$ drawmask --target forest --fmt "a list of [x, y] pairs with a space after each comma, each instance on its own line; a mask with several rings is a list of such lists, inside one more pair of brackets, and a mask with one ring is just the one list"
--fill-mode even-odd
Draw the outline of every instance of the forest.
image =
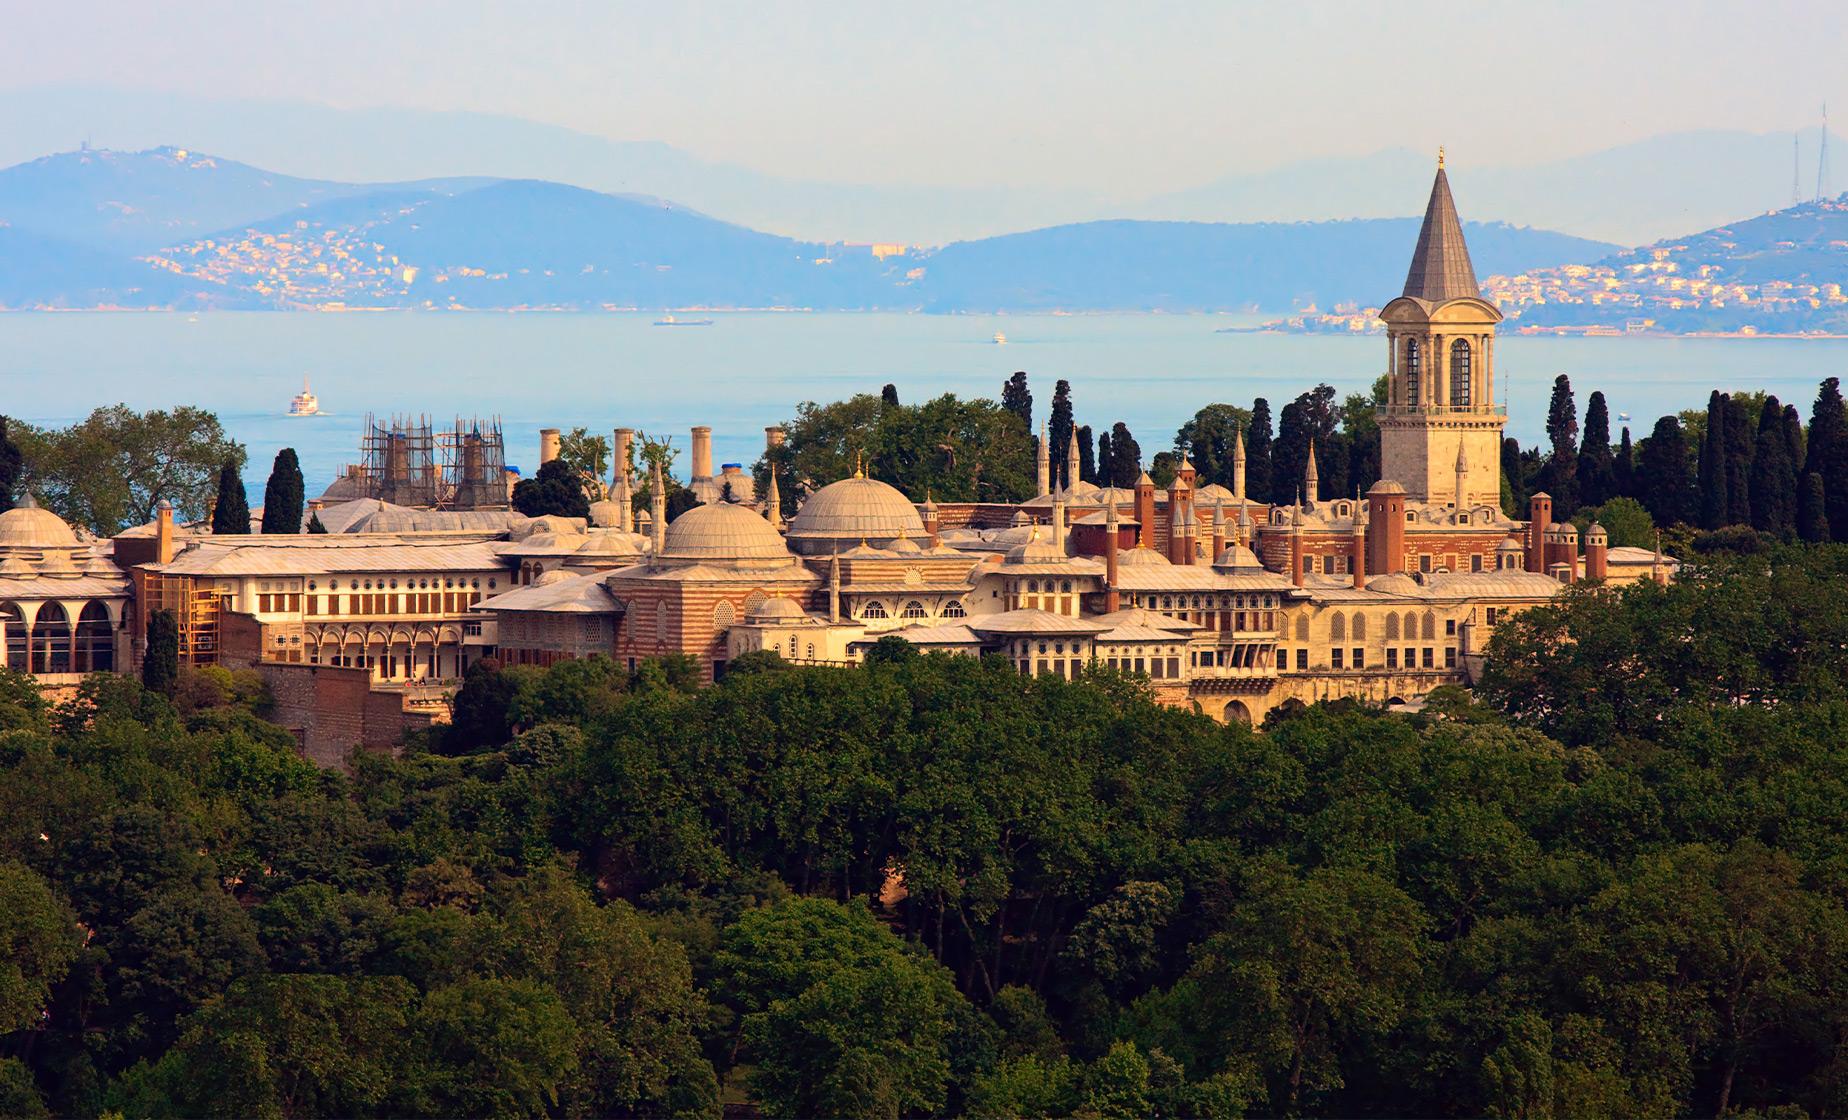
[[632, 674], [598, 657], [537, 670], [481, 664], [458, 696], [454, 722], [392, 756], [359, 755], [350, 774], [316, 771], [263, 716], [262, 687], [220, 670], [187, 671], [158, 688], [101, 675], [53, 707], [21, 676], [0, 676], [0, 1108], [5, 1116], [1056, 1116], [1060, 1117], [1840, 1115], [1848, 1099], [1848, 546], [1793, 544], [1694, 556], [1674, 586], [1579, 587], [1499, 628], [1481, 688], [1437, 692], [1420, 713], [1389, 713], [1349, 703], [1283, 710], [1257, 731], [1152, 704], [1141, 682], [1101, 672], [1079, 682], [1020, 677], [1004, 663], [880, 648], [864, 669], [801, 668], [755, 654], [707, 689], [678, 661], [642, 663]]

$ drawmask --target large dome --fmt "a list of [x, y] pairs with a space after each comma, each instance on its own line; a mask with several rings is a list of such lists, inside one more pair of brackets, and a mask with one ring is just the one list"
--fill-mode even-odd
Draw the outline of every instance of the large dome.
[[808, 498], [790, 522], [788, 536], [793, 540], [837, 541], [890, 540], [903, 535], [921, 536], [925, 533], [917, 509], [899, 490], [881, 481], [863, 477], [854, 477], [828, 484]]
[[28, 494], [16, 508], [0, 513], [0, 547], [49, 548], [73, 548], [79, 544], [70, 526], [55, 514], [38, 506]]
[[787, 559], [790, 555], [781, 537], [765, 518], [745, 506], [726, 503], [695, 506], [683, 513], [666, 527], [662, 557], [668, 559], [722, 560], [731, 559]]

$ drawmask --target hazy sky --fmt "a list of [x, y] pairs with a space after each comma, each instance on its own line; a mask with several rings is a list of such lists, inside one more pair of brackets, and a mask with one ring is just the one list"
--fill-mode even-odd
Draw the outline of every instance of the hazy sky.
[[[0, 87], [79, 83], [368, 107], [479, 110], [535, 119], [620, 139], [652, 139], [786, 176], [840, 181], [1071, 187], [1118, 193], [1161, 190], [1313, 156], [1446, 144], [1460, 158], [1509, 163], [1574, 155], [1656, 133], [1710, 127], [1773, 131], [1814, 125], [1822, 99], [1836, 101], [1838, 129], [1848, 118], [1848, 3], [1625, 3], [1176, 3], [1027, 0], [1011, 3], [599, 3], [325, 0], [314, 3], [0, 0]], [[1848, 151], [1832, 161], [1848, 179]]]

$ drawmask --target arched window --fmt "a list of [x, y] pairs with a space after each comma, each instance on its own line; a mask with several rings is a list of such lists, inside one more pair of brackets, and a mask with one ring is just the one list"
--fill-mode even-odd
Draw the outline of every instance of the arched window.
[[1418, 631], [1418, 625], [1416, 613], [1408, 610], [1404, 617], [1404, 635], [1406, 639], [1411, 640], [1416, 638]]
[[67, 612], [60, 603], [46, 602], [41, 605], [31, 633], [31, 671], [35, 673], [71, 673], [72, 630]]
[[798, 638], [795, 634], [791, 634], [788, 641], [789, 657], [792, 659], [796, 658], [798, 650]]
[[81, 612], [76, 634], [76, 672], [106, 672], [114, 670], [114, 640], [113, 629], [106, 606], [100, 602], [91, 601]]
[[1400, 636], [1399, 616], [1390, 612], [1386, 616], [1386, 623], [1385, 638], [1389, 641], [1397, 640]]
[[1332, 615], [1330, 622], [1330, 640], [1335, 641], [1346, 641], [1346, 624], [1344, 616], [1337, 612]]
[[735, 611], [733, 605], [728, 601], [719, 601], [713, 608], [713, 624], [716, 630], [727, 630], [735, 623]]
[[1404, 372], [1405, 402], [1406, 407], [1417, 407], [1420, 402], [1421, 380], [1421, 354], [1419, 340], [1415, 338], [1407, 338], [1405, 342], [1402, 367]]
[[1351, 630], [1353, 638], [1358, 641], [1367, 639], [1367, 629], [1365, 616], [1357, 613], [1353, 619]]
[[966, 610], [961, 600], [951, 600], [943, 607], [942, 616], [946, 618], [966, 618]]
[[1297, 618], [1296, 623], [1296, 641], [1307, 641], [1309, 637], [1309, 627], [1307, 615], [1302, 615]]
[[1436, 621], [1434, 613], [1427, 612], [1424, 617], [1423, 622], [1423, 628], [1422, 636], [1424, 640], [1431, 640], [1435, 639]]
[[0, 604], [0, 625], [4, 625], [5, 641], [6, 667], [13, 671], [22, 673], [28, 671], [28, 643], [29, 633], [20, 608], [14, 603]]
[[1472, 348], [1466, 339], [1459, 338], [1454, 340], [1450, 349], [1450, 405], [1454, 408], [1470, 408], [1472, 397]]
[[928, 614], [922, 603], [916, 600], [911, 600], [904, 605], [900, 617], [906, 620], [915, 620], [927, 618]]
[[877, 619], [884, 619], [889, 617], [888, 612], [882, 602], [875, 600], [866, 604], [862, 611], [862, 618]]

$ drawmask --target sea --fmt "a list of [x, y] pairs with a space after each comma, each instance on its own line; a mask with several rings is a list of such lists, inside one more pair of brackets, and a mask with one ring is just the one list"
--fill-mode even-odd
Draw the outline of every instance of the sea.
[[[1003, 316], [846, 313], [713, 313], [711, 326], [657, 327], [655, 314], [313, 312], [103, 313], [0, 314], [0, 412], [37, 425], [66, 425], [110, 403], [146, 410], [188, 404], [210, 408], [250, 453], [246, 479], [257, 502], [276, 450], [295, 447], [312, 496], [357, 457], [366, 417], [418, 414], [441, 430], [460, 417], [500, 418], [510, 465], [534, 468], [540, 427], [635, 427], [686, 449], [691, 425], [713, 427], [715, 461], [751, 464], [763, 450], [764, 426], [788, 421], [803, 401], [828, 402], [893, 384], [905, 402], [948, 393], [996, 398], [1011, 372], [1027, 370], [1038, 413], [1049, 407], [1057, 379], [1070, 381], [1077, 421], [1099, 430], [1122, 420], [1148, 454], [1168, 446], [1175, 430], [1204, 405], [1270, 399], [1273, 409], [1321, 381], [1344, 393], [1366, 391], [1385, 365], [1384, 336], [1244, 332], [1256, 320], [1224, 315], [1110, 314]], [[1554, 377], [1569, 374], [1581, 410], [1593, 389], [1605, 392], [1616, 427], [1623, 412], [1639, 440], [1661, 414], [1704, 406], [1710, 390], [1765, 390], [1808, 411], [1822, 377], [1848, 377], [1848, 339], [1567, 337], [1509, 335], [1496, 343], [1499, 389], [1508, 399], [1510, 435], [1539, 444]], [[291, 419], [286, 408], [307, 378], [325, 414]]]

